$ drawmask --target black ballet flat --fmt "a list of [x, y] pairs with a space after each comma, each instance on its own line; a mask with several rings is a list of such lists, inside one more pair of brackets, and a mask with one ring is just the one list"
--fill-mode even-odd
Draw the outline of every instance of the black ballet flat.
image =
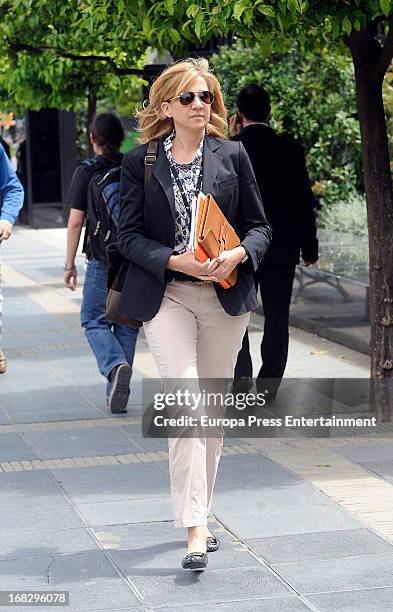
[[220, 546], [220, 541], [214, 536], [209, 536], [206, 538], [207, 548], [207, 552], [214, 552], [218, 550]]
[[182, 561], [182, 565], [183, 569], [188, 570], [203, 570], [207, 567], [208, 559], [207, 553], [193, 552], [186, 554]]

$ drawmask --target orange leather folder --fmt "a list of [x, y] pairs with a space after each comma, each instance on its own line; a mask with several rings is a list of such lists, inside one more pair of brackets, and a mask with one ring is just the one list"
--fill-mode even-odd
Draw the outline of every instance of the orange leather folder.
[[[221, 210], [211, 194], [204, 195], [200, 194], [196, 213], [195, 242], [195, 254], [197, 259], [201, 262], [217, 257], [225, 250], [229, 250], [236, 247], [240, 244], [240, 240], [235, 231]], [[235, 268], [227, 279], [218, 282], [223, 288], [228, 289], [236, 284], [237, 276], [237, 268]]]

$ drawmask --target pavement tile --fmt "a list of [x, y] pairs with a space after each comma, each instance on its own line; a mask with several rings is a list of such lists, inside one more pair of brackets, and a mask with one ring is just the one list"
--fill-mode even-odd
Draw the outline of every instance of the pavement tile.
[[367, 529], [354, 529], [347, 530], [307, 533], [278, 537], [270, 537], [246, 540], [246, 544], [261, 557], [270, 563], [282, 563], [294, 561], [317, 560], [368, 554], [385, 553], [393, 553], [393, 545]]
[[298, 562], [275, 564], [274, 568], [293, 586], [302, 594], [363, 589], [371, 589], [379, 587], [393, 587], [393, 554], [369, 554], [360, 556]]
[[56, 479], [67, 496], [77, 504], [90, 504], [120, 500], [124, 500], [152, 498], [167, 498], [169, 494], [169, 477], [153, 463], [143, 463], [85, 468], [61, 469], [53, 470]]
[[268, 523], [266, 519], [259, 513], [237, 514], [220, 512], [216, 511], [213, 502], [213, 510], [216, 517], [229, 529], [240, 536], [244, 539], [250, 539], [267, 537], [273, 534], [277, 536], [288, 535], [307, 532], [313, 532], [317, 529], [324, 531], [329, 531], [344, 530], [358, 528], [362, 524], [350, 516], [328, 504], [314, 508], [317, 523], [308, 516], [304, 516], [303, 510], [299, 510], [293, 514], [287, 515], [283, 512], [275, 519], [274, 523]]
[[[2, 448], [0, 445], [0, 462], [16, 461], [21, 460], [28, 460], [37, 459], [38, 457], [37, 453], [36, 453], [25, 445], [19, 445], [15, 447], [9, 446]], [[1, 438], [0, 443], [1, 445]]]
[[[326, 496], [316, 489], [306, 481], [299, 479], [281, 483], [270, 482], [266, 485], [256, 486], [253, 489], [241, 490], [242, 502], [241, 508], [237, 508], [236, 512], [246, 513], [251, 512], [263, 512], [267, 513], [271, 512], [275, 514], [278, 508], [284, 509], [288, 512], [297, 507], [302, 507], [306, 510], [310, 507], [328, 502]], [[226, 490], [222, 488], [215, 490], [213, 502], [217, 510], [229, 511], [228, 510], [233, 502], [234, 491], [229, 488]], [[253, 469], [258, 472], [258, 456], [256, 456]], [[223, 457], [219, 463], [223, 462], [228, 457]], [[218, 478], [221, 477], [220, 465]]]
[[132, 464], [84, 468], [62, 469], [52, 471], [65, 493], [77, 504], [90, 503], [128, 499], [161, 498], [169, 497], [169, 477], [153, 463]]
[[4, 434], [0, 434], [0, 462], [4, 462], [18, 460], [23, 460], [36, 459], [37, 455], [28, 445], [22, 437], [16, 433], [6, 433]]
[[4, 560], [0, 561], [0, 589], [4, 589], [11, 590], [35, 588], [44, 587], [48, 585], [47, 571], [54, 559], [53, 557], [41, 557], [36, 558]]
[[0, 509], [0, 534], [20, 533], [27, 532], [51, 530], [58, 529], [60, 525], [63, 529], [78, 527], [82, 527], [83, 523], [72, 507], [63, 499], [63, 505], [58, 504], [53, 505], [48, 501], [47, 506], [35, 507], [31, 507], [31, 503], [24, 507], [12, 508], [12, 512], [8, 509]]
[[216, 492], [225, 491], [253, 490], [263, 487], [270, 487], [279, 488], [284, 486], [301, 480], [300, 478], [292, 474], [281, 466], [260, 454], [253, 454], [251, 455], [235, 455], [223, 456], [220, 461], [215, 489]]
[[[135, 611], [140, 612], [151, 612], [151, 610], [143, 607], [143, 606], [136, 607], [132, 606], [123, 607], [123, 605], [114, 609], [112, 608], [103, 607], [105, 604], [105, 596], [102, 602], [97, 601], [90, 606], [88, 602], [82, 603], [70, 604], [70, 607], [58, 607], [54, 606], [49, 608], [51, 612], [64, 612], [65, 609], [68, 612], [120, 612], [118, 611], [133, 612]], [[110, 596], [108, 597], [107, 605], [113, 605], [109, 602]], [[8, 612], [14, 612], [14, 608], [10, 608]], [[44, 612], [44, 608], [42, 608], [43, 612]]]
[[357, 463], [362, 462], [362, 463], [375, 462], [393, 462], [393, 441], [390, 443], [385, 443], [381, 442], [377, 444], [356, 444], [334, 447], [334, 453], [338, 453], [343, 456]]
[[100, 383], [103, 387], [105, 384], [105, 378], [98, 372], [96, 364], [92, 354], [87, 344], [86, 345], [86, 351], [81, 350], [77, 360], [68, 356], [59, 353], [55, 359], [47, 361], [55, 371], [61, 372], [62, 376], [66, 378], [71, 377], [76, 381], [80, 381], [80, 386], [84, 388], [96, 387]]
[[54, 480], [45, 470], [32, 471], [10, 472], [0, 473], [0, 481], [1, 501], [0, 506], [1, 510], [11, 509], [23, 507], [36, 507], [62, 505], [66, 503], [64, 496]]
[[[142, 425], [127, 425], [121, 428], [133, 441], [141, 450], [145, 451], [168, 450], [168, 442], [167, 438], [163, 438], [143, 437], [142, 432]], [[224, 442], [224, 446], [242, 445], [243, 441], [238, 438], [225, 438]]]
[[26, 440], [33, 446], [53, 444], [80, 443], [89, 443], [94, 442], [101, 443], [110, 438], [112, 441], [120, 444], [129, 440], [123, 432], [112, 426], [108, 427], [103, 427], [92, 427], [77, 429], [79, 428], [63, 430], [41, 431], [29, 432], [23, 433]]
[[148, 605], [152, 606], [206, 604], [211, 604], [215, 602], [230, 602], [245, 599], [287, 595], [289, 591], [284, 585], [269, 569], [262, 566], [258, 567], [247, 567], [243, 569], [221, 570], [208, 570], [202, 573], [194, 572], [185, 572], [180, 565], [180, 558], [178, 568], [143, 568], [138, 572], [134, 569], [128, 576], [131, 581], [137, 588]]
[[[2, 389], [10, 390], [16, 396], [23, 392], [21, 381], [24, 389], [24, 382], [31, 384], [33, 388], [37, 388], [41, 382], [45, 385], [51, 382], [56, 386], [56, 374], [50, 370], [45, 362], [31, 357], [30, 353], [34, 348], [34, 344], [31, 342], [29, 334], [23, 338], [23, 347], [14, 347], [29, 352], [28, 356], [20, 356], [8, 359], [8, 369], [6, 374], [2, 378], [2, 388], [1, 403], [5, 402], [7, 398]], [[6, 354], [8, 349], [3, 342], [3, 349]], [[37, 379], [34, 381], [34, 376]]]
[[96, 550], [98, 546], [85, 528], [66, 529], [62, 528], [49, 531], [27, 532], [23, 531], [19, 532], [3, 533], [0, 539], [0, 559], [14, 559], [24, 557], [41, 556], [65, 553], [75, 553], [90, 550]]
[[[79, 357], [85, 353], [90, 353], [88, 345], [82, 347], [82, 342], [84, 345], [84, 339], [79, 337], [75, 337], [67, 341], [69, 345], [68, 347], [65, 342], [61, 348], [54, 347], [49, 345], [46, 347], [41, 344], [39, 352], [41, 358], [45, 359], [47, 361], [56, 360], [58, 356], [60, 350], [62, 356], [66, 356], [68, 359], [76, 361]], [[72, 346], [70, 343], [77, 344], [77, 346]]]
[[139, 480], [143, 481], [149, 478], [152, 482], [165, 480], [166, 476], [155, 462], [139, 462], [141, 463], [124, 464], [120, 464], [104, 466], [73, 468], [75, 469], [60, 468], [51, 470], [55, 478], [64, 485], [76, 485], [78, 484], [85, 485], [89, 483], [102, 483], [109, 484], [116, 481], [124, 481], [132, 483], [139, 484]]
[[94, 503], [80, 503], [77, 505], [79, 513], [82, 515], [87, 524], [92, 527], [111, 525], [117, 525], [133, 523], [147, 523], [151, 525], [150, 521], [167, 521], [172, 520], [173, 514], [171, 502], [168, 489], [168, 496], [159, 498], [129, 499], [125, 499], [117, 501], [106, 501]]
[[94, 385], [87, 386], [82, 384], [87, 378], [90, 380], [94, 380], [94, 376], [92, 372], [85, 374], [81, 373], [80, 372], [76, 378], [71, 371], [69, 375], [66, 371], [65, 375], [69, 380], [75, 390], [86, 400], [96, 407], [99, 407], [104, 409], [108, 416], [110, 415], [108, 408], [106, 407], [105, 388], [105, 382], [100, 380]]
[[139, 448], [144, 451], [161, 451], [159, 450], [168, 451], [168, 442], [167, 438], [151, 438], [143, 437], [142, 432], [142, 425], [126, 425], [122, 427], [122, 431], [128, 435]]
[[[152, 541], [142, 548], [138, 549], [124, 550], [113, 550], [110, 548], [111, 555], [117, 564], [126, 575], [139, 574], [144, 574], [165, 568], [166, 571], [172, 570], [174, 572], [180, 571], [182, 559], [187, 552], [187, 544], [185, 540], [178, 540], [174, 539], [163, 544], [156, 544]], [[220, 548], [220, 555], [213, 553], [209, 554], [209, 572], [213, 570], [226, 570], [240, 569], [245, 571], [251, 568], [260, 567], [259, 562], [240, 545], [235, 545], [224, 543]]]
[[53, 405], [32, 412], [28, 410], [15, 410], [9, 413], [9, 421], [14, 424], [25, 423], [57, 422], [58, 421], [70, 421], [82, 419], [92, 419], [103, 418], [106, 416], [104, 411], [90, 405], [85, 402], [78, 406], [72, 407], [74, 408], [53, 409]]
[[[61, 389], [58, 385], [59, 383], [58, 378], [43, 365], [41, 371], [33, 372], [28, 371], [23, 374], [22, 369], [11, 377], [10, 373], [6, 373], [4, 384], [2, 382], [2, 392], [4, 395], [1, 400], [1, 407], [7, 410], [30, 409], [32, 412], [36, 407], [45, 406], [47, 391], [49, 395], [53, 389], [57, 388], [57, 394], [61, 393]], [[15, 378], [23, 376], [23, 386], [19, 384], [16, 388], [15, 386]], [[11, 361], [13, 368], [19, 362]]]
[[[55, 386], [48, 381], [37, 388], [33, 388], [29, 389], [28, 384], [24, 385], [26, 391], [22, 393], [14, 393], [5, 400], [5, 405], [8, 410], [19, 410], [28, 409], [32, 412], [40, 411], [42, 409], [49, 409], [54, 412], [82, 406], [85, 402], [79, 393], [75, 392], [72, 388], [67, 388]], [[37, 379], [34, 383], [38, 384]], [[56, 379], [57, 385], [59, 381]]]
[[[173, 520], [168, 521], [164, 521], [148, 523], [120, 525], [112, 526], [107, 530], [104, 524], [105, 529], [92, 529], [93, 532], [100, 541], [103, 547], [107, 548], [123, 550], [141, 549], [147, 544], [155, 543], [158, 545], [164, 545], [169, 543], [176, 544], [183, 547], [187, 539], [187, 529], [174, 528]], [[217, 533], [217, 537], [222, 541], [230, 542], [234, 539], [227, 531]], [[217, 523], [213, 522], [209, 522], [209, 528], [213, 533], [217, 527]]]
[[[185, 529], [175, 529], [172, 521], [166, 523], [162, 522], [158, 523], [116, 526], [114, 527], [106, 526], [94, 532], [106, 550], [110, 551], [118, 566], [127, 574], [140, 571], [144, 568], [154, 569], [161, 568], [170, 568], [177, 571], [187, 548], [187, 534]], [[260, 566], [259, 561], [248, 552], [246, 548], [227, 533], [216, 533], [222, 542], [218, 554], [209, 554], [209, 570], [229, 568], [243, 568], [255, 566]]]
[[137, 446], [124, 434], [113, 426], [108, 428], [100, 427], [56, 431], [30, 432], [25, 434], [26, 439], [42, 458], [54, 458], [105, 455], [112, 455], [133, 453], [139, 450]]
[[11, 432], [7, 433], [0, 433], [0, 450], [9, 447], [16, 447], [20, 446], [26, 448], [26, 443], [20, 434]]
[[[298, 598], [294, 596], [287, 597], [276, 597], [259, 599], [235, 600], [231, 602], [220, 603], [216, 602], [209, 607], [209, 612], [235, 612], [233, 611], [255, 612], [261, 610], [265, 612], [300, 612], [311, 609]], [[152, 612], [199, 612], [206, 609], [206, 604], [190, 605], [192, 606], [182, 605], [181, 607], [177, 606], [154, 608]]]
[[105, 456], [133, 453], [139, 451], [131, 441], [120, 443], [109, 438], [102, 442], [87, 442], [84, 445], [83, 442], [59, 444], [37, 445], [35, 447], [36, 451], [40, 458], [45, 459], [56, 459], [78, 457]]
[[370, 471], [392, 483], [393, 483], [393, 460], [391, 461], [377, 461], [371, 462], [365, 461], [361, 461], [360, 464]]
[[[362, 524], [339, 506], [327, 500], [319, 499], [317, 503], [310, 503], [304, 502], [282, 505], [271, 504], [253, 512], [247, 512], [248, 506], [248, 499], [241, 490], [242, 504], [240, 509], [235, 505], [227, 493], [223, 500], [218, 493], [214, 498], [212, 508], [218, 520], [224, 524], [232, 531], [240, 535], [244, 539], [251, 539], [275, 536], [288, 536], [293, 534], [312, 533], [316, 531], [331, 531], [361, 528]], [[291, 487], [287, 488], [286, 495], [291, 496]]]
[[[140, 603], [127, 584], [117, 573], [102, 551], [91, 551], [76, 554], [48, 556], [35, 558], [4, 561], [0, 561], [0, 588], [9, 590], [22, 589], [48, 590], [48, 584], [52, 590], [66, 590], [70, 592], [71, 607], [66, 610], [93, 610], [104, 609], [108, 604], [117, 608], [125, 607], [130, 608], [140, 606]], [[56, 607], [64, 612], [64, 608]]]
[[320, 612], [391, 612], [393, 607], [392, 605], [393, 599], [393, 588], [372, 588], [374, 589], [356, 590], [334, 592], [308, 596], [309, 601], [317, 607]]
[[[96, 612], [121, 612], [119, 611], [131, 612], [135, 611], [142, 612], [142, 611], [151, 612], [151, 609], [146, 608], [142, 607], [132, 607], [126, 606], [128, 607], [106, 608], [101, 608], [103, 607], [95, 608], [88, 608], [89, 610], [93, 610]], [[62, 609], [59, 608], [58, 611], [56, 608], [55, 612], [64, 612], [64, 608]], [[75, 608], [75, 610], [79, 610], [80, 608], [79, 609]]]
[[[141, 513], [143, 516], [143, 503], [147, 503], [147, 500], [154, 499], [163, 500], [164, 508], [169, 494], [169, 484], [159, 480], [144, 480], [141, 475], [141, 484], [139, 487], [139, 476], [135, 483], [123, 480], [117, 480], [112, 483], [104, 482], [93, 482], [73, 485], [69, 484], [62, 485], [62, 488], [65, 493], [73, 502], [79, 506], [86, 505], [91, 505], [91, 509], [86, 507], [86, 512], [92, 511], [91, 517], [93, 521], [96, 514], [96, 509], [100, 512], [104, 513], [106, 508], [94, 508], [92, 505], [110, 502], [123, 501], [127, 502], [140, 500], [141, 508]], [[156, 511], [153, 507], [151, 512], [155, 515]], [[107, 514], [104, 519], [108, 520]]]

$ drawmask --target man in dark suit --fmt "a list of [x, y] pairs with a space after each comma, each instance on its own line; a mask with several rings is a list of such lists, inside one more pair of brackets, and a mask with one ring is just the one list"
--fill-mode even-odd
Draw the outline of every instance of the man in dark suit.
[[[269, 93], [255, 83], [242, 88], [237, 98], [237, 113], [231, 118], [230, 127], [232, 139], [242, 142], [250, 158], [261, 194], [267, 219], [273, 228], [273, 238], [269, 249], [255, 275], [255, 282], [260, 288], [265, 318], [264, 332], [261, 347], [262, 366], [257, 376], [257, 388], [261, 391], [267, 390], [271, 401], [275, 397], [286, 366], [288, 347], [289, 310], [295, 271], [301, 253], [304, 265], [308, 266], [317, 261], [318, 253], [313, 196], [307, 171], [303, 148], [298, 144], [278, 134], [266, 124], [271, 111]], [[252, 363], [250, 355], [248, 335], [246, 331], [235, 369], [234, 392], [246, 391], [252, 387]]]

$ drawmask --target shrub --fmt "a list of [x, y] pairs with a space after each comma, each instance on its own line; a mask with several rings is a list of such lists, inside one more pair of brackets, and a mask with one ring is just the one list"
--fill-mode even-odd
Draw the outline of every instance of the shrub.
[[247, 83], [256, 82], [265, 87], [271, 95], [272, 107], [271, 125], [275, 130], [291, 135], [305, 146], [308, 168], [314, 193], [325, 207], [339, 200], [346, 201], [353, 192], [362, 191], [363, 185], [361, 165], [360, 132], [357, 116], [352, 62], [349, 55], [340, 55], [325, 48], [313, 52], [300, 51], [295, 47], [287, 53], [267, 57], [263, 47], [245, 48], [239, 42], [230, 48], [222, 47], [212, 58], [213, 65], [226, 95], [226, 103], [230, 113], [234, 112], [236, 93]]
[[348, 200], [338, 200], [327, 205], [323, 205], [317, 213], [318, 226], [325, 229], [351, 233], [364, 236], [368, 235], [367, 220], [367, 213], [365, 197], [355, 192], [349, 196]]

